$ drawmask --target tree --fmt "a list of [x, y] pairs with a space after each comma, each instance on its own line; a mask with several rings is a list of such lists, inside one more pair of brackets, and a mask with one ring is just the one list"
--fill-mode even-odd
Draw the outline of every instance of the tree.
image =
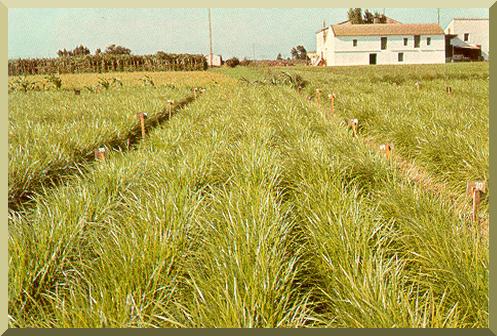
[[298, 47], [297, 45], [297, 50], [299, 53], [299, 59], [302, 60], [307, 60], [308, 56], [307, 58], [307, 52], [305, 48], [301, 45], [299, 45]]
[[306, 49], [301, 45], [299, 45], [291, 49], [291, 53], [292, 59], [297, 60], [306, 60], [308, 59]]
[[352, 24], [361, 24], [363, 23], [362, 10], [361, 8], [349, 8], [348, 15], [348, 21], [349, 19]]
[[363, 16], [363, 23], [367, 24], [371, 24], [374, 23], [374, 15], [367, 9], [366, 9]]
[[234, 57], [232, 58], [231, 58], [227, 60], [226, 60], [225, 64], [228, 66], [233, 68], [240, 64], [240, 62], [238, 58]]
[[386, 23], [387, 19], [385, 15], [377, 12], [373, 14], [367, 8], [362, 15], [362, 8], [349, 8], [348, 13], [348, 20], [353, 24], [365, 24], [382, 23]]
[[280, 61], [283, 60], [282, 54], [280, 53], [278, 53], [276, 60]]
[[78, 46], [74, 49], [73, 49], [71, 57], [72, 56], [81, 56], [88, 55], [90, 54], [90, 50], [86, 47], [82, 45], [79, 46]]
[[101, 54], [102, 52], [100, 48], [97, 48], [95, 51], [95, 56], [97, 56]]
[[131, 54], [131, 50], [122, 46], [121, 46], [113, 44], [107, 47], [105, 51], [106, 54], [122, 55], [124, 54], [128, 55]]
[[62, 50], [58, 50], [57, 53], [59, 57], [63, 57], [72, 56], [72, 52], [71, 51], [67, 51], [65, 48]]
[[387, 19], [385, 15], [383, 14], [378, 13], [380, 12], [375, 12], [374, 16], [374, 20], [372, 20], [377, 22], [375, 23], [379, 23], [384, 24], [387, 22]]
[[293, 47], [294, 48], [290, 49], [290, 55], [292, 55], [292, 59], [297, 59], [299, 56], [299, 51], [298, 53], [297, 48]]

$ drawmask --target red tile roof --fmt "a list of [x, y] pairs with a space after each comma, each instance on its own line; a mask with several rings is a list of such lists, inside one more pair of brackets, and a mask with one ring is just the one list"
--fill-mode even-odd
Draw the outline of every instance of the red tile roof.
[[340, 25], [331, 25], [335, 36], [362, 36], [407, 35], [444, 35], [444, 32], [438, 24], [344, 24]]

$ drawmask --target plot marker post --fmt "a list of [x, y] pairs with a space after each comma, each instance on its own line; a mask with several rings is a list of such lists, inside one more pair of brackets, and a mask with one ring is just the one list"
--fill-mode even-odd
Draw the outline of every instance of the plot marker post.
[[390, 160], [392, 152], [394, 147], [393, 144], [385, 143], [387, 144], [381, 144], [380, 146], [380, 150], [385, 151], [385, 156], [387, 160]]
[[168, 118], [171, 119], [172, 111], [172, 107], [174, 103], [174, 100], [169, 100], [167, 101], [168, 105]]
[[351, 128], [353, 133], [353, 137], [357, 137], [357, 133], [358, 119], [353, 118], [355, 119], [350, 119], [349, 123], [349, 127]]
[[145, 137], [145, 120], [147, 117], [147, 113], [141, 112], [142, 113], [137, 113], [137, 116], [140, 122], [142, 137], [143, 140]]
[[472, 206], [471, 219], [473, 223], [475, 223], [479, 222], [478, 213], [478, 211], [480, 203], [480, 199], [481, 193], [485, 193], [486, 191], [486, 186], [485, 182], [481, 181], [474, 181], [472, 182], [467, 182], [467, 190], [466, 188], [467, 195], [472, 197]]
[[103, 161], [105, 160], [105, 156], [106, 150], [104, 147], [101, 147], [95, 150], [95, 159], [98, 161]]
[[330, 99], [330, 111], [333, 116], [334, 112], [334, 107], [335, 97], [335, 93], [331, 93], [333, 94], [329, 94], [328, 96]]

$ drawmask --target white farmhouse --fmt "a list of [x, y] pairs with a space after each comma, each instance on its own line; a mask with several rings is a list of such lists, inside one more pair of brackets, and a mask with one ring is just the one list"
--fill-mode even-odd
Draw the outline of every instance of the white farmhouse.
[[481, 58], [488, 61], [489, 55], [489, 18], [454, 18], [445, 29], [449, 41], [447, 57], [453, 60], [477, 60]]
[[422, 64], [445, 63], [445, 39], [443, 29], [437, 24], [405, 24], [389, 19], [383, 24], [352, 24], [348, 21], [326, 27], [316, 33], [316, 40], [318, 57], [313, 65], [339, 66], [376, 64]]

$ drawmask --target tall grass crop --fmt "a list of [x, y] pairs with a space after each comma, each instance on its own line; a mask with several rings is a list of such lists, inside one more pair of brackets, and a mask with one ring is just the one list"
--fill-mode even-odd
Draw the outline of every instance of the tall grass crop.
[[423, 191], [358, 138], [352, 138], [338, 118], [324, 119], [320, 108], [286, 84], [264, 85], [222, 83], [213, 87], [176, 117], [151, 132], [135, 151], [110, 154], [109, 158], [85, 173], [36, 197], [32, 208], [19, 216], [11, 214], [9, 226], [9, 318], [12, 327], [305, 327], [486, 327], [488, 322], [488, 239], [481, 236], [476, 228], [453, 214], [445, 200]]

